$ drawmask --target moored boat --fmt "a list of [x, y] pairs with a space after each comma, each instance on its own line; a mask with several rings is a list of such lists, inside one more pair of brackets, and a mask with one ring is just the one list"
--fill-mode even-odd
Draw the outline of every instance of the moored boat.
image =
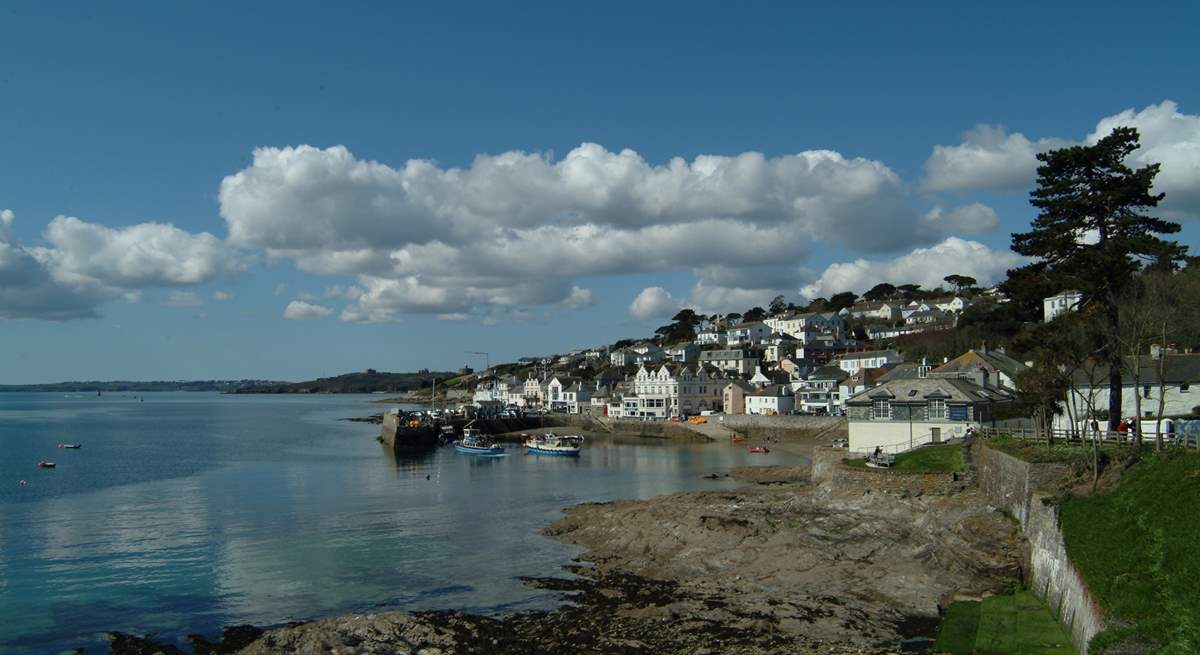
[[465, 427], [463, 431], [463, 437], [454, 443], [454, 447], [457, 452], [465, 454], [494, 456], [504, 454], [505, 448], [496, 444], [492, 436], [483, 434], [471, 427]]
[[59, 443], [57, 448], [68, 449], [80, 449], [82, 444], [67, 443]]
[[768, 448], [764, 446], [751, 446], [748, 448], [748, 452], [753, 453], [768, 453], [770, 452]]
[[56, 462], [45, 461], [40, 461], [37, 465], [38, 468], [56, 468]]
[[524, 446], [530, 454], [565, 456], [579, 456], [584, 437], [576, 435], [557, 435], [553, 433], [549, 433], [542, 435], [532, 435], [525, 441]]

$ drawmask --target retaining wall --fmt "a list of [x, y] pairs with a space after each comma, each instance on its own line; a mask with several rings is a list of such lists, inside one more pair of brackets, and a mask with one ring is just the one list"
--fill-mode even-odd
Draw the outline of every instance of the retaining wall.
[[1066, 468], [1060, 464], [1032, 464], [982, 445], [977, 448], [978, 476], [980, 488], [990, 503], [1005, 510], [1017, 518], [1030, 545], [1029, 586], [1055, 613], [1062, 625], [1071, 632], [1076, 653], [1086, 655], [1089, 640], [1105, 628], [1101, 609], [1067, 555], [1065, 545], [1059, 525], [1057, 507], [1053, 502], [1052, 481], [1060, 477]]

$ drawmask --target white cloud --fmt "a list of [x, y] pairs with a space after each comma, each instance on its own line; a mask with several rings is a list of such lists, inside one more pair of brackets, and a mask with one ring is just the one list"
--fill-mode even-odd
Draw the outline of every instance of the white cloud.
[[[1155, 182], [1154, 192], [1165, 192], [1166, 197], [1160, 206], [1162, 214], [1174, 220], [1200, 217], [1200, 115], [1181, 113], [1176, 102], [1165, 100], [1138, 110], [1131, 108], [1101, 119], [1083, 142], [1093, 144], [1119, 126], [1135, 127], [1139, 130], [1140, 148], [1130, 155], [1126, 163], [1135, 168], [1154, 163], [1162, 164]], [[1000, 126], [979, 125], [965, 134], [961, 144], [953, 146], [936, 145], [925, 165], [924, 187], [935, 191], [974, 190], [1016, 191], [1031, 188], [1036, 180], [1036, 153], [1080, 143], [1069, 139], [1045, 138], [1032, 141], [1021, 133], [1008, 133]]]
[[984, 234], [992, 231], [999, 225], [999, 217], [991, 207], [978, 203], [974, 203], [945, 212], [940, 206], [936, 207], [921, 217], [921, 225], [924, 232], [937, 238], [958, 235], [971, 235]]
[[119, 291], [86, 281], [69, 283], [58, 280], [32, 250], [24, 247], [13, 236], [11, 227], [16, 215], [9, 209], [0, 210], [0, 318], [13, 319], [71, 320], [98, 317], [96, 307], [102, 303], [121, 298]]
[[682, 303], [674, 298], [662, 287], [657, 287], [644, 288], [629, 306], [628, 310], [631, 315], [640, 320], [671, 318], [682, 308]]
[[284, 319], [295, 320], [321, 318], [330, 316], [333, 312], [331, 308], [298, 300], [294, 300], [289, 303], [285, 309], [283, 315]]
[[233, 294], [223, 291], [218, 290], [213, 293], [213, 298], [218, 301], [227, 301], [233, 299]]
[[572, 308], [592, 302], [575, 281], [586, 276], [690, 270], [709, 288], [734, 285], [705, 275], [715, 262], [727, 270], [795, 267], [817, 242], [838, 243], [853, 252], [881, 252], [932, 240], [928, 223], [913, 209], [900, 179], [881, 162], [846, 158], [832, 151], [812, 151], [772, 158], [753, 152], [730, 157], [705, 156], [653, 166], [629, 149], [614, 153], [594, 144], [583, 144], [559, 160], [536, 153], [513, 152], [477, 156], [468, 168], [443, 168], [425, 160], [411, 160], [397, 168], [355, 158], [345, 147], [257, 149], [252, 165], [221, 182], [221, 210], [234, 244], [265, 249], [270, 257], [292, 259], [301, 270], [321, 274], [357, 275], [357, 286], [331, 288], [327, 294], [351, 301], [341, 317], [348, 321], [389, 322], [411, 313], [440, 314], [479, 313], [489, 308], [558, 304]]
[[1151, 105], [1140, 111], [1129, 109], [1100, 120], [1096, 128], [1086, 139], [1086, 143], [1095, 143], [1120, 125], [1138, 128], [1141, 147], [1130, 155], [1126, 163], [1135, 168], [1158, 162], [1162, 167], [1155, 180], [1154, 191], [1167, 193], [1160, 206], [1168, 216], [1176, 220], [1187, 218], [1200, 218], [1200, 116], [1180, 113], [1175, 102], [1166, 100], [1157, 105]]
[[248, 266], [248, 259], [209, 233], [191, 234], [168, 224], [146, 223], [116, 229], [83, 221], [73, 217], [58, 216], [47, 226], [44, 236], [52, 244], [52, 248], [38, 249], [36, 254], [59, 279], [70, 282], [93, 281], [108, 286], [127, 288], [194, 285], [210, 281], [220, 275], [242, 271]]
[[592, 290], [574, 286], [567, 297], [561, 303], [568, 308], [577, 309], [591, 307], [594, 303]]
[[194, 293], [181, 291], [172, 291], [165, 302], [166, 305], [174, 307], [195, 307], [203, 304], [203, 300]]
[[936, 245], [926, 248], [918, 248], [898, 258], [887, 260], [873, 260], [859, 259], [852, 262], [836, 263], [828, 267], [817, 280], [801, 289], [801, 294], [808, 298], [827, 297], [842, 291], [864, 292], [880, 282], [896, 284], [917, 283], [928, 289], [944, 285], [943, 277], [952, 274], [960, 274], [976, 278], [981, 285], [992, 284], [1004, 278], [1007, 271], [1024, 263], [1023, 257], [1006, 250], [993, 250], [981, 243], [952, 237]]
[[1012, 191], [1028, 188], [1034, 182], [1037, 164], [1036, 154], [1050, 149], [1062, 147], [1069, 143], [1060, 139], [1046, 138], [1033, 141], [1021, 133], [1008, 134], [1002, 126], [980, 124], [963, 134], [963, 143], [953, 146], [935, 145], [932, 154], [925, 164], [924, 187], [936, 191], [949, 191], [975, 189], [999, 191]]
[[440, 321], [464, 321], [471, 317], [470, 315], [465, 313], [449, 313], [447, 314], [440, 314], [436, 316], [436, 319]]

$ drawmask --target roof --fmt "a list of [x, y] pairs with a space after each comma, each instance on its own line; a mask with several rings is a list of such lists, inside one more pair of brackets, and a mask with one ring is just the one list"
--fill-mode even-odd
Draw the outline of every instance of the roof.
[[826, 365], [819, 367], [808, 375], [806, 379], [811, 380], [825, 380], [830, 379], [840, 381], [849, 377], [848, 373], [839, 367]]
[[1008, 401], [1012, 399], [1011, 391], [990, 387], [984, 388], [969, 380], [950, 378], [911, 378], [909, 379], [894, 379], [858, 393], [847, 400], [846, 405], [869, 405], [876, 399], [888, 399], [895, 403], [922, 404], [933, 398], [940, 398], [950, 402], [977, 404]]
[[729, 349], [725, 350], [714, 350], [704, 351], [700, 353], [700, 359], [704, 361], [730, 359], [748, 359], [744, 351], [740, 349]]
[[890, 354], [895, 355], [897, 354], [895, 350], [887, 349], [889, 350], [878, 350], [854, 352], [847, 353], [839, 357], [840, 360], [855, 359], [862, 359], [883, 356]]
[[761, 321], [753, 321], [749, 322], [745, 322], [735, 325], [731, 329], [741, 329], [753, 327], [757, 325], [761, 325], [765, 324]]
[[854, 386], [863, 385], [873, 385], [877, 383], [881, 377], [888, 373], [890, 369], [881, 367], [877, 368], [861, 368], [855, 373], [847, 378], [846, 381]]
[[[1166, 355], [1163, 361], [1163, 382], [1167, 384], [1192, 383], [1200, 383], [1200, 354], [1177, 354]], [[1140, 384], [1153, 386], [1159, 383], [1158, 367], [1160, 363], [1158, 359], [1143, 355], [1138, 360]], [[1088, 371], [1078, 370], [1074, 377], [1077, 385], [1089, 385], [1095, 387], [1107, 387], [1108, 367], [1101, 363], [1089, 376]], [[1133, 358], [1126, 357], [1122, 380], [1124, 386], [1133, 385], [1133, 377], [1130, 371], [1133, 366]]]
[[737, 387], [747, 392], [755, 391], [756, 387], [752, 384], [745, 380], [739, 379], [732, 379], [729, 384]]
[[872, 301], [874, 302], [858, 303], [849, 308], [850, 311], [872, 311], [877, 310], [885, 306], [894, 306], [898, 304], [893, 301]]
[[1026, 369], [1025, 364], [1012, 358], [1001, 352], [990, 350], [976, 350], [972, 349], [942, 365], [935, 368], [932, 372], [937, 373], [973, 373], [978, 367], [981, 361], [992, 369], [1003, 373], [1015, 381], [1017, 374]]
[[790, 386], [782, 384], [771, 384], [745, 394], [748, 397], [780, 397], [793, 395]]
[[919, 371], [921, 364], [912, 362], [906, 363], [899, 363], [878, 378], [877, 382], [882, 383], [902, 379], [914, 379], [919, 377]]

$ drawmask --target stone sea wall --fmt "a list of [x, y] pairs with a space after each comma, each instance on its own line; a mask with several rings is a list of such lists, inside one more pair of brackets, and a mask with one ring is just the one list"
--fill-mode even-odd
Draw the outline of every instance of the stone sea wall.
[[1052, 481], [1062, 475], [1064, 466], [1056, 464], [1031, 464], [996, 450], [983, 447], [977, 449], [979, 487], [991, 503], [1009, 513], [1018, 520], [1030, 544], [1029, 587], [1041, 597], [1058, 617], [1061, 624], [1071, 632], [1076, 652], [1086, 655], [1089, 640], [1105, 628], [1102, 610], [1067, 555], [1064, 541], [1059, 525], [1057, 507], [1053, 502]]

